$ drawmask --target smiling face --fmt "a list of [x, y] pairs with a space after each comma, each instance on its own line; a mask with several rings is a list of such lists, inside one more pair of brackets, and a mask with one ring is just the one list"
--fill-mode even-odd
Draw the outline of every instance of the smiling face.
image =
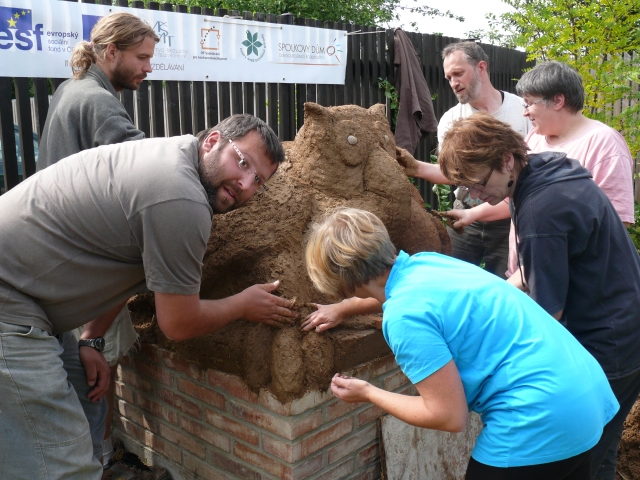
[[529, 106], [528, 108], [524, 108], [523, 115], [529, 118], [537, 134], [541, 135], [550, 136], [556, 135], [555, 128], [555, 111], [552, 105], [545, 101], [540, 96], [525, 94], [523, 98], [523, 103]]
[[225, 213], [245, 204], [270, 177], [275, 171], [277, 167], [266, 154], [263, 142], [257, 131], [253, 130], [242, 137], [234, 139], [233, 143], [241, 153], [247, 165], [241, 162], [241, 158], [228, 140], [222, 140], [219, 131], [212, 132], [203, 143], [199, 169], [200, 178], [209, 198], [209, 202], [215, 213]]
[[482, 82], [478, 71], [478, 67], [485, 62], [479, 62], [475, 68], [469, 64], [464, 53], [458, 49], [446, 57], [443, 64], [445, 76], [460, 103], [464, 104], [472, 102], [477, 99], [480, 93]]
[[[136, 90], [147, 76], [152, 70], [150, 61], [154, 54], [155, 44], [155, 40], [147, 35], [137, 47], [124, 50], [119, 50], [113, 45], [109, 45], [106, 55], [113, 54], [113, 66], [110, 73], [110, 80], [116, 91], [120, 91], [123, 89]], [[114, 51], [110, 52], [111, 47]]]

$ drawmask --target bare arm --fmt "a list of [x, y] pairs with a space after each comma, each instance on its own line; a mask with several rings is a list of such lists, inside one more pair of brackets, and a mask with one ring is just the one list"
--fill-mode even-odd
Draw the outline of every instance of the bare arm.
[[335, 396], [348, 403], [357, 402], [370, 402], [397, 418], [414, 426], [452, 432], [461, 432], [466, 428], [468, 409], [462, 383], [455, 363], [451, 360], [442, 368], [417, 384], [416, 387], [421, 396], [417, 397], [389, 392], [376, 387], [362, 380], [341, 376], [337, 374], [332, 378], [331, 389]]
[[343, 322], [345, 318], [355, 315], [364, 315], [382, 312], [382, 306], [376, 299], [370, 298], [364, 299], [356, 297], [352, 297], [344, 300], [338, 304], [326, 305], [314, 304], [317, 310], [306, 317], [302, 325], [303, 330], [309, 330], [314, 329], [319, 333], [335, 327]]
[[403, 168], [406, 176], [422, 178], [434, 184], [450, 184], [450, 182], [441, 172], [439, 164], [431, 164], [417, 160], [406, 150], [396, 146], [396, 159]]
[[177, 341], [181, 341], [211, 333], [240, 318], [255, 322], [281, 327], [291, 322], [283, 317], [295, 318], [296, 314], [288, 308], [292, 305], [289, 300], [270, 294], [278, 287], [279, 281], [270, 284], [254, 285], [233, 296], [217, 300], [201, 300], [198, 294], [190, 295], [181, 295], [155, 292], [156, 313], [159, 327], [168, 338]]
[[505, 202], [501, 202], [495, 206], [485, 203], [469, 209], [456, 209], [443, 212], [446, 215], [457, 220], [453, 224], [454, 228], [463, 227], [477, 221], [485, 222], [494, 221], [505, 219], [510, 217], [509, 205]]

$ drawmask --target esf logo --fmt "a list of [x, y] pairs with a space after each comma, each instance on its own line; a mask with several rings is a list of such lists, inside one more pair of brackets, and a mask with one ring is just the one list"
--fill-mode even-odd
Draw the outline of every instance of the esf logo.
[[43, 34], [43, 24], [37, 24], [34, 29], [32, 25], [32, 17], [31, 10], [18, 8], [0, 7], [0, 49], [6, 50], [14, 46], [20, 50], [32, 50], [34, 43], [31, 37], [35, 37], [36, 46], [37, 50], [42, 50], [42, 43], [41, 38]]

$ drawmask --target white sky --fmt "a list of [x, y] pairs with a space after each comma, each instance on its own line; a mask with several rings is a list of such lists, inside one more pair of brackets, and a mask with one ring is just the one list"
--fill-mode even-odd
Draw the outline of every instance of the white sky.
[[[513, 9], [500, 0], [419, 0], [415, 2], [411, 0], [403, 0], [401, 4], [405, 6], [427, 5], [445, 12], [449, 10], [455, 15], [465, 17], [465, 22], [459, 22], [455, 20], [439, 17], [431, 18], [409, 13], [403, 10], [399, 10], [402, 28], [408, 31], [414, 31], [409, 22], [418, 21], [418, 31], [424, 34], [441, 33], [445, 36], [457, 38], [466, 38], [465, 32], [481, 28], [488, 31], [488, 27], [485, 17], [485, 13], [492, 13], [497, 16]], [[389, 27], [397, 27], [401, 25], [394, 21]]]

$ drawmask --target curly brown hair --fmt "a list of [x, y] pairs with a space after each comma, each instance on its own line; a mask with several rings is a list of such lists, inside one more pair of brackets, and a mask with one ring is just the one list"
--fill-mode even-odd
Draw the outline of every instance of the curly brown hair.
[[502, 171], [504, 154], [510, 152], [522, 168], [527, 162], [527, 152], [528, 148], [522, 136], [507, 124], [496, 119], [491, 114], [484, 112], [478, 112], [468, 117], [455, 121], [447, 132], [440, 148], [439, 161], [443, 173], [454, 185], [471, 185], [479, 183], [479, 179], [486, 173], [487, 167], [493, 170]]

